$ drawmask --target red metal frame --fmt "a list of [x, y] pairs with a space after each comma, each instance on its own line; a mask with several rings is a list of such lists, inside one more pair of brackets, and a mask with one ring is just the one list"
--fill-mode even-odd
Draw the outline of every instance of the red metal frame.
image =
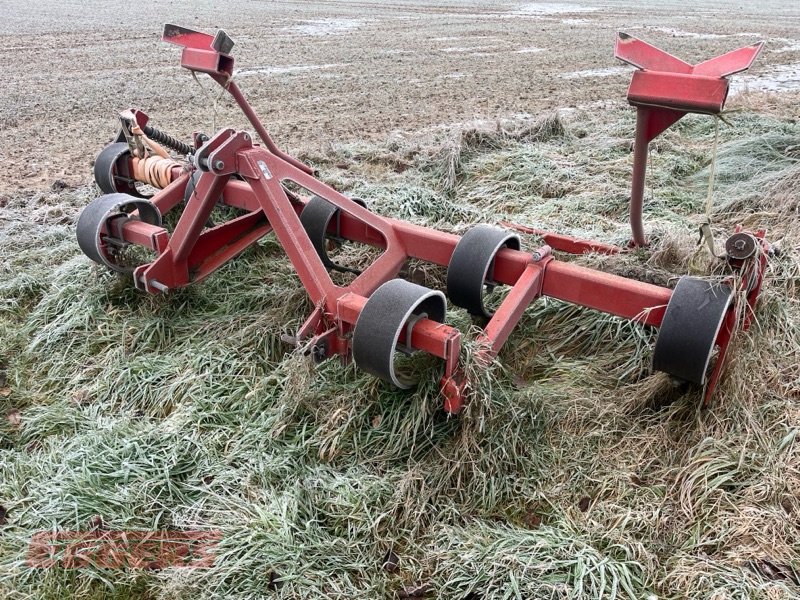
[[[195, 154], [195, 162], [202, 172], [173, 232], [133, 219], [126, 219], [119, 233], [124, 241], [156, 250], [158, 257], [133, 271], [137, 288], [155, 294], [200, 281], [270, 232], [275, 233], [316, 308], [294, 338], [324, 349], [324, 354], [350, 358], [350, 334], [367, 299], [381, 284], [396, 277], [409, 257], [447, 267], [460, 236], [377, 215], [313, 177], [311, 168], [278, 149], [238, 88], [230, 81], [234, 58], [212, 49], [213, 36], [167, 25], [164, 40], [183, 46], [182, 67], [208, 74], [229, 91], [258, 132], [265, 146], [256, 145], [247, 133], [225, 128], [204, 144]], [[502, 248], [494, 260], [493, 279], [512, 288], [479, 337], [486, 360], [497, 355], [528, 305], [537, 297], [547, 296], [659, 327], [672, 293], [669, 289], [590, 269], [554, 258], [551, 249], [572, 253], [596, 252], [615, 253], [621, 249], [608, 245], [515, 226], [519, 229], [542, 236], [547, 245], [531, 253]], [[341, 216], [331, 226], [341, 238], [380, 247], [384, 253], [346, 286], [335, 285], [298, 218], [308, 199], [287, 192], [284, 182], [291, 182], [339, 207]], [[409, 341], [402, 334], [401, 342], [445, 360], [445, 370], [441, 385], [447, 412], [457, 413], [463, 404], [465, 383], [459, 364], [461, 333], [454, 328], [422, 317], [414, 324]], [[151, 199], [163, 214], [176, 206], [183, 198], [190, 175], [174, 168], [171, 183]], [[217, 202], [246, 211], [243, 215], [209, 229], [205, 225]], [[732, 316], [728, 327], [724, 328], [718, 343], [726, 347], [736, 319]], [[713, 390], [718, 374], [716, 370], [708, 391]], [[754, 302], [759, 287], [751, 293]], [[763, 267], [760, 263], [759, 284]]]

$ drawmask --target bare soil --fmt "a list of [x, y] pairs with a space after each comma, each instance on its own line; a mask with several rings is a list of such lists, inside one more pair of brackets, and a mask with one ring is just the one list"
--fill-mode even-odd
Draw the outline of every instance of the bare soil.
[[293, 152], [322, 147], [333, 141], [384, 140], [393, 132], [419, 136], [442, 126], [576, 106], [602, 107], [623, 102], [630, 69], [619, 67], [612, 54], [615, 31], [622, 30], [643, 38], [687, 60], [696, 61], [763, 39], [769, 44], [747, 79], [740, 80], [740, 88], [787, 90], [798, 86], [800, 4], [777, 1], [752, 3], [623, 1], [551, 3], [511, 2], [274, 2], [238, 1], [199, 6], [160, 0], [148, 3], [43, 1], [35, 4], [5, 0], [0, 23], [0, 55], [5, 71], [0, 93], [0, 162], [3, 166], [0, 194], [43, 189], [60, 180], [71, 187], [89, 182], [93, 157], [116, 132], [116, 112], [133, 106], [148, 112], [157, 126], [184, 138], [194, 130], [211, 131], [215, 126], [247, 127], [226, 97], [214, 105], [210, 80], [203, 92], [188, 73], [178, 68], [179, 49], [159, 42], [162, 24], [168, 21], [204, 30], [222, 27], [234, 38], [239, 82], [280, 143]]

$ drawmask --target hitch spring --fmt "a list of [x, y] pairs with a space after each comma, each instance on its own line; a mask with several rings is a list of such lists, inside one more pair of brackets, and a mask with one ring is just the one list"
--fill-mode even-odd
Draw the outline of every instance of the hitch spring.
[[172, 169], [181, 165], [175, 160], [158, 156], [151, 156], [142, 159], [138, 158], [134, 159], [135, 179], [158, 189], [162, 189], [168, 186], [172, 180]]
[[149, 125], [145, 125], [142, 129], [145, 135], [152, 140], [157, 142], [183, 155], [188, 155], [194, 153], [194, 148], [188, 144], [180, 141], [166, 133]]

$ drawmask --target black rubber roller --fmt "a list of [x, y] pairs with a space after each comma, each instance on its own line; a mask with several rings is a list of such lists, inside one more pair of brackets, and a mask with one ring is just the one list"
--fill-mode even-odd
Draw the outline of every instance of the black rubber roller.
[[[137, 218], [145, 223], [161, 226], [161, 215], [157, 208], [148, 200], [138, 199], [124, 193], [114, 193], [99, 197], [84, 208], [77, 221], [76, 231], [78, 244], [84, 254], [97, 263], [119, 272], [132, 272], [133, 268], [120, 265], [114, 260], [113, 249], [109, 244], [113, 239], [110, 222], [114, 219], [130, 219]], [[138, 209], [138, 217], [133, 217], [128, 214]], [[122, 240], [118, 240], [117, 246], [126, 245]]]
[[354, 329], [352, 343], [353, 359], [358, 367], [403, 389], [408, 389], [416, 383], [412, 378], [398, 375], [395, 369], [395, 353], [400, 335], [406, 328], [410, 330], [416, 320], [423, 317], [439, 322], [443, 322], [446, 310], [446, 299], [442, 293], [401, 279], [395, 279], [382, 284], [368, 299], [359, 316]]
[[146, 197], [137, 190], [134, 179], [128, 168], [130, 155], [130, 150], [127, 142], [117, 142], [106, 146], [96, 157], [94, 165], [94, 178], [99, 188], [106, 194], [125, 193], [138, 198]]
[[[328, 228], [332, 219], [338, 218], [339, 208], [319, 196], [313, 196], [306, 205], [300, 215], [300, 220], [324, 266], [329, 270], [335, 270], [359, 273], [353, 269], [339, 265], [333, 262], [327, 254], [326, 243]], [[366, 204], [362, 199], [354, 198], [351, 200], [365, 208]]]
[[486, 309], [484, 305], [485, 286], [492, 283], [492, 270], [494, 259], [498, 251], [503, 248], [520, 249], [521, 245], [519, 236], [503, 229], [488, 225], [478, 225], [467, 231], [456, 245], [447, 270], [447, 295], [454, 304], [466, 309], [471, 315], [490, 318], [494, 313]]
[[720, 329], [732, 302], [733, 293], [729, 285], [693, 277], [685, 276], [680, 279], [670, 299], [660, 328], [653, 355], [653, 369], [665, 372], [681, 380], [703, 385], [706, 380], [709, 364]]

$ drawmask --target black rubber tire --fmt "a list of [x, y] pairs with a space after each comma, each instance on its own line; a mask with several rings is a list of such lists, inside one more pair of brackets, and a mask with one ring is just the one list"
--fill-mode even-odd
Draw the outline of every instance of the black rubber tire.
[[491, 266], [498, 251], [503, 248], [520, 249], [521, 243], [518, 235], [500, 228], [484, 224], [475, 226], [464, 234], [457, 244], [448, 266], [446, 283], [448, 298], [457, 306], [464, 308], [471, 314], [479, 317], [490, 318], [495, 314], [484, 307], [484, 291]]
[[[330, 222], [338, 216], [339, 208], [319, 196], [313, 196], [303, 209], [300, 215], [300, 220], [314, 247], [323, 264], [328, 270], [351, 271], [354, 270], [334, 263], [327, 254], [326, 246], [327, 232]], [[366, 204], [364, 200], [357, 198], [351, 198], [354, 202], [366, 208]]]
[[102, 196], [94, 200], [84, 208], [79, 217], [76, 226], [76, 233], [78, 244], [85, 255], [95, 262], [118, 272], [128, 273], [134, 270], [117, 264], [106, 252], [102, 236], [109, 236], [107, 225], [110, 218], [134, 219], [128, 214], [134, 210], [139, 210], [138, 219], [147, 223], [160, 226], [162, 221], [160, 212], [151, 202], [121, 193], [114, 193]]
[[138, 191], [132, 177], [122, 176], [120, 171], [123, 164], [129, 160], [130, 150], [127, 142], [116, 142], [105, 147], [98, 155], [95, 160], [93, 169], [95, 181], [100, 189], [106, 194], [123, 193], [139, 198], [147, 197]]
[[678, 282], [669, 301], [659, 332], [653, 354], [653, 369], [667, 373], [678, 379], [700, 385], [705, 384], [709, 364], [721, 326], [732, 303], [733, 291], [728, 285], [695, 277], [684, 276]]
[[352, 343], [352, 352], [354, 361], [359, 368], [389, 382], [402, 389], [408, 389], [417, 382], [409, 378], [401, 377], [395, 372], [395, 353], [400, 335], [411, 317], [425, 314], [427, 318], [441, 323], [444, 319], [446, 310], [446, 300], [442, 292], [429, 289], [402, 279], [393, 279], [383, 284], [369, 297], [358, 318], [353, 332]]

